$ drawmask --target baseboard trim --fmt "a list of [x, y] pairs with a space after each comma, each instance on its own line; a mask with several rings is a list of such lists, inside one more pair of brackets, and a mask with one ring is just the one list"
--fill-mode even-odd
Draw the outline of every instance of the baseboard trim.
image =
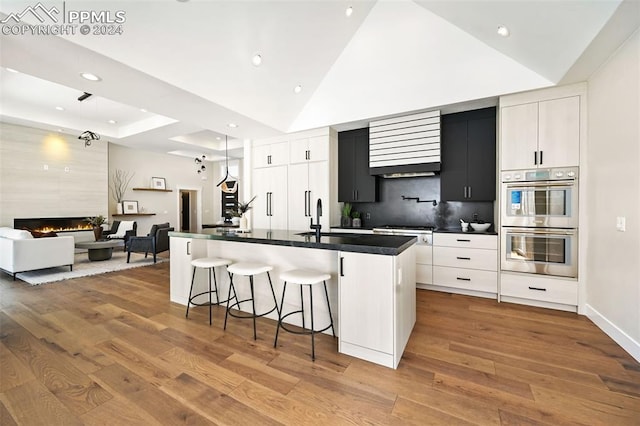
[[640, 363], [640, 343], [636, 341], [604, 316], [587, 303], [586, 308], [586, 316], [603, 331], [635, 359]]

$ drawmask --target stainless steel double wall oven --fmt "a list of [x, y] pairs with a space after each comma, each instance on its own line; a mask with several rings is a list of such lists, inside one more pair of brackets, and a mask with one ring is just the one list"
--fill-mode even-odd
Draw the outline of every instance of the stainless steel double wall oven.
[[501, 270], [576, 278], [578, 269], [578, 167], [559, 168], [541, 169], [502, 172], [501, 177], [502, 202], [501, 207], [502, 247]]

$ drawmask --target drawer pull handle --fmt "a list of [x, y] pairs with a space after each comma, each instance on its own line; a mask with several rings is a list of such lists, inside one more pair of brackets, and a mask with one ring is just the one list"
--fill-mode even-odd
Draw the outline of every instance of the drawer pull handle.
[[457, 277], [457, 280], [464, 281], [471, 281], [471, 279], [469, 278], [465, 278]]
[[471, 260], [470, 257], [462, 257], [458, 256], [457, 259], [460, 260]]
[[471, 240], [467, 239], [457, 239], [458, 242], [471, 242]]
[[528, 287], [530, 290], [543, 291], [548, 291], [544, 288], [532, 287], [530, 286]]

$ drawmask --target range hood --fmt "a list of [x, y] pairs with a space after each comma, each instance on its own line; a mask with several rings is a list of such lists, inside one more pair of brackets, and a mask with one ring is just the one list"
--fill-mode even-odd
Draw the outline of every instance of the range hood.
[[371, 122], [369, 134], [369, 171], [371, 175], [377, 175], [388, 178], [431, 176], [440, 171], [440, 110], [432, 111]]

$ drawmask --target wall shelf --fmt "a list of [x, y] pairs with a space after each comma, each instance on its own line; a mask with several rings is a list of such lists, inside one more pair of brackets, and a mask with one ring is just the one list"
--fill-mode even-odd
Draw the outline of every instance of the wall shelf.
[[136, 213], [134, 214], [113, 214], [110, 216], [117, 217], [125, 217], [144, 216], [152, 216], [157, 214], [155, 213]]
[[146, 188], [132, 188], [132, 190], [137, 191], [146, 191], [165, 192], [172, 192], [172, 190], [170, 189], [164, 189]]

